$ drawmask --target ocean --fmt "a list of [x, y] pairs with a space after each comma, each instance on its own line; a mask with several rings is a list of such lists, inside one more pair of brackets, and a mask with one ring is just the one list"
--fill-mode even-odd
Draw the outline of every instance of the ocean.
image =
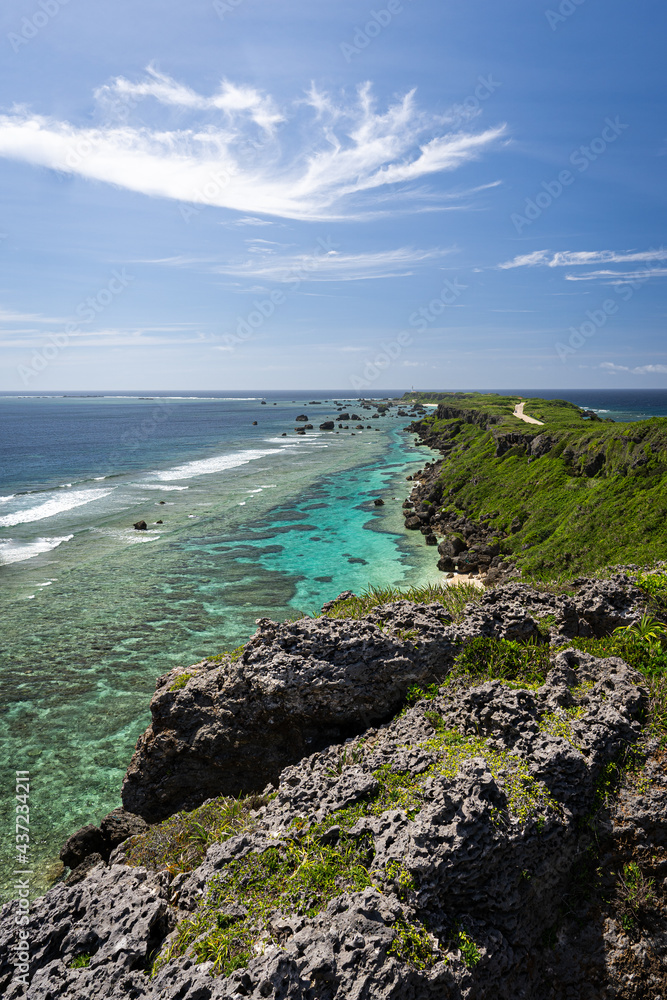
[[[0, 672], [3, 693], [0, 730], [0, 797], [3, 815], [13, 815], [14, 772], [30, 771], [31, 857], [34, 893], [43, 892], [59, 874], [58, 851], [67, 836], [86, 822], [96, 822], [120, 803], [118, 791], [135, 742], [150, 720], [148, 706], [157, 675], [242, 644], [253, 633], [257, 617], [284, 618], [315, 610], [343, 590], [388, 585], [408, 586], [441, 579], [434, 554], [419, 533], [404, 531], [400, 505], [409, 492], [405, 479], [431, 454], [405, 434], [406, 419], [394, 415], [375, 419], [342, 393], [151, 393], [0, 396]], [[615, 420], [667, 416], [667, 391], [523, 391], [521, 395], [565, 398]], [[362, 416], [363, 431], [319, 432], [318, 424], [335, 416], [334, 398]], [[9, 836], [0, 843], [0, 898], [9, 898], [14, 863]], [[304, 436], [294, 435], [296, 416], [306, 414], [315, 428]], [[132, 528], [139, 519], [148, 523], [146, 532]], [[380, 495], [385, 507], [372, 503]]]
[[[257, 617], [280, 619], [315, 610], [343, 590], [440, 579], [432, 553], [419, 533], [404, 532], [400, 506], [408, 491], [405, 477], [424, 463], [426, 451], [403, 432], [407, 419], [390, 416], [375, 419], [355, 403], [349, 410], [363, 415], [363, 431], [322, 432], [317, 425], [336, 414], [331, 394], [147, 394], [137, 395], [0, 397], [0, 672], [3, 694], [0, 730], [2, 810], [10, 809], [15, 770], [31, 773], [31, 842], [35, 892], [44, 891], [57, 872], [57, 852], [67, 836], [85, 822], [96, 822], [119, 803], [120, 785], [136, 740], [150, 720], [148, 708], [157, 675], [240, 645], [254, 632]], [[5, 888], [14, 866], [6, 837], [0, 862]], [[315, 426], [304, 438], [293, 433], [301, 413]], [[145, 532], [132, 528], [141, 519], [149, 525]], [[372, 503], [382, 495], [384, 508]]]

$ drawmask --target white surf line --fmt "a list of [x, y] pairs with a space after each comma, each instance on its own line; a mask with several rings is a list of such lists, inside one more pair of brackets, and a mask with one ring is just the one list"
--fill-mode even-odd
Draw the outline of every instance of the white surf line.
[[513, 413], [514, 416], [527, 423], [535, 425], [544, 425], [544, 422], [535, 419], [524, 414], [524, 408], [525, 404], [524, 402], [516, 404]]

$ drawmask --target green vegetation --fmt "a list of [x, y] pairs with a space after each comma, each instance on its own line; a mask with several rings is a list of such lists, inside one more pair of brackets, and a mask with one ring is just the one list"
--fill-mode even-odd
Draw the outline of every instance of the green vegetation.
[[[494, 748], [490, 740], [477, 736], [464, 736], [454, 730], [444, 730], [424, 743], [424, 747], [437, 753], [440, 758], [431, 770], [453, 779], [465, 760], [481, 757], [493, 776], [503, 788], [506, 796], [508, 815], [524, 823], [543, 816], [545, 812], [559, 813], [559, 806], [542, 783], [531, 776], [527, 762], [517, 755]], [[505, 822], [503, 815], [496, 817], [499, 823]]]
[[126, 854], [126, 864], [168, 871], [172, 876], [193, 870], [203, 861], [206, 851], [211, 844], [222, 841], [252, 826], [252, 812], [268, 802], [270, 798], [254, 795], [238, 799], [221, 797], [205, 804], [190, 812], [180, 812], [160, 823], [153, 825], [145, 832], [131, 838]]
[[[499, 749], [495, 738], [451, 729], [438, 711], [440, 692], [495, 680], [516, 688], [534, 689], [543, 683], [549, 668], [549, 630], [556, 622], [548, 614], [539, 623], [539, 640], [526, 643], [477, 637], [464, 644], [444, 685], [412, 686], [406, 694], [405, 707], [418, 704], [434, 733], [417, 746], [431, 754], [432, 764], [418, 775], [386, 765], [374, 771], [377, 787], [371, 795], [314, 823], [312, 816], [296, 816], [283, 840], [263, 851], [230, 861], [209, 884], [207, 895], [193, 914], [181, 921], [169, 946], [157, 958], [153, 971], [186, 952], [198, 962], [211, 961], [215, 975], [229, 975], [269, 943], [282, 944], [285, 935], [284, 916], [316, 917], [334, 897], [372, 887], [385, 892], [390, 886], [401, 901], [409, 902], [418, 888], [415, 876], [398, 857], [378, 866], [371, 834], [350, 833], [359, 820], [398, 808], [414, 819], [424, 804], [427, 784], [437, 775], [453, 780], [467, 761], [481, 759], [504, 793], [504, 802], [490, 810], [498, 828], [515, 822], [541, 832], [548, 817], [558, 816], [561, 809], [544, 784], [531, 775], [528, 762], [515, 753]], [[167, 871], [172, 875], [192, 870], [202, 861], [208, 846], [256, 826], [254, 811], [270, 800], [255, 796], [241, 799], [220, 798], [189, 813], [180, 813], [129, 841], [126, 863]], [[667, 746], [667, 628], [657, 616], [667, 609], [667, 573], [642, 573], [637, 579], [653, 609], [634, 624], [601, 639], [574, 639], [571, 645], [597, 656], [620, 656], [644, 675], [649, 694], [645, 717], [645, 735], [657, 735]], [[460, 617], [465, 604], [482, 596], [477, 588], [461, 586], [401, 591], [373, 589], [335, 605], [327, 617], [354, 620], [397, 598], [442, 605], [452, 617]], [[444, 955], [422, 924], [401, 917], [392, 925], [393, 941], [387, 951], [418, 970], [428, 969]], [[596, 780], [596, 798], [586, 822], [594, 829], [596, 813], [623, 782], [642, 788], [645, 746], [637, 744], [603, 768]], [[645, 877], [634, 861], [628, 861], [617, 880], [618, 912], [626, 931], [632, 930], [654, 903], [653, 881]], [[575, 722], [584, 716], [594, 681], [583, 681], [571, 690], [577, 704], [541, 717], [540, 731], [566, 739], [576, 747]], [[454, 922], [448, 939], [470, 969], [480, 962], [483, 953], [463, 926]], [[363, 738], [343, 747], [331, 766], [333, 775], [362, 762], [366, 751]], [[600, 879], [595, 852], [587, 862], [587, 892]], [[419, 642], [418, 633], [394, 632], [399, 638]], [[79, 955], [72, 967], [84, 967], [91, 957]], [[175, 681], [183, 688], [190, 675], [180, 675]]]
[[572, 640], [571, 645], [598, 657], [618, 656], [647, 677], [660, 677], [667, 674], [667, 629], [663, 629], [663, 636], [661, 640], [650, 637], [643, 637], [630, 629], [619, 630], [610, 636], [599, 639], [577, 638]]
[[[392, 883], [400, 899], [408, 899], [415, 888], [414, 876], [397, 858], [390, 861], [383, 870], [373, 870], [373, 837], [349, 833], [359, 819], [399, 807], [412, 819], [423, 806], [425, 784], [436, 773], [453, 779], [466, 760], [481, 756], [507, 795], [507, 819], [503, 810], [497, 810], [496, 822], [503, 823], [511, 816], [523, 823], [538, 819], [538, 825], [544, 821], [543, 813], [559, 810], [543, 784], [530, 776], [527, 764], [514, 754], [497, 751], [486, 739], [443, 729], [442, 720], [433, 737], [419, 745], [433, 753], [435, 761], [426, 771], [416, 776], [386, 765], [373, 772], [379, 786], [371, 797], [330, 814], [322, 823], [312, 824], [307, 817], [294, 817], [291, 838], [259, 854], [253, 853], [226, 865], [224, 871], [209, 884], [208, 895], [193, 916], [182, 921], [172, 944], [158, 957], [153, 971], [190, 949], [197, 961], [213, 961], [215, 973], [225, 975], [244, 965], [261, 943], [277, 939], [276, 914], [315, 916], [337, 895]], [[179, 814], [131, 841], [127, 863], [166, 868], [173, 873], [195, 867], [207, 844], [252, 826], [247, 801], [219, 800], [189, 814]], [[401, 919], [395, 924], [391, 952], [421, 970], [432, 964], [439, 957], [424, 927]], [[465, 961], [473, 966], [480, 956], [476, 944], [461, 931], [457, 939]], [[339, 760], [340, 768], [359, 762], [363, 753], [362, 740]]]
[[356, 892], [373, 885], [368, 869], [373, 857], [369, 837], [352, 838], [343, 834], [335, 846], [324, 843], [312, 832], [302, 838], [268, 850], [261, 854], [252, 853], [227, 865], [223, 873], [211, 881], [206, 902], [192, 919], [182, 921], [171, 954], [182, 953], [192, 943], [197, 961], [213, 961], [216, 973], [225, 975], [246, 964], [252, 955], [255, 944], [271, 937], [271, 915], [277, 910], [282, 913], [315, 916], [333, 898], [344, 892]]
[[464, 609], [469, 602], [479, 602], [484, 592], [473, 584], [465, 584], [452, 585], [431, 585], [401, 589], [394, 587], [380, 588], [370, 587], [360, 595], [351, 597], [337, 603], [323, 616], [335, 619], [358, 619], [373, 612], [378, 607], [400, 600], [405, 600], [423, 604], [438, 603], [456, 620], [461, 617]]
[[521, 688], [538, 686], [543, 683], [549, 668], [549, 659], [550, 651], [548, 645], [479, 637], [467, 642], [457, 658], [448, 679], [449, 683], [459, 678], [464, 677], [474, 684], [481, 684], [488, 680], [497, 679]]
[[431, 967], [437, 959], [437, 954], [426, 931], [422, 928], [408, 923], [403, 919], [398, 919], [393, 928], [395, 934], [394, 941], [388, 950], [389, 954], [419, 970], [423, 970]]
[[245, 648], [245, 644], [237, 647], [233, 650], [224, 652], [208, 658], [210, 662], [214, 662], [219, 663], [227, 661], [234, 663], [241, 657]]
[[[501, 554], [511, 559], [526, 576], [553, 578], [565, 574], [572, 576], [623, 563], [650, 565], [667, 556], [667, 419], [657, 418], [628, 424], [586, 419], [582, 410], [566, 401], [527, 399], [525, 413], [544, 421], [544, 426], [524, 424], [511, 414], [520, 397], [474, 394], [449, 394], [441, 400], [437, 412], [419, 421], [424, 431], [439, 438], [448, 455], [441, 478], [432, 497], [439, 510], [485, 522], [501, 539]], [[664, 602], [667, 591], [663, 580], [661, 598]], [[539, 436], [539, 444], [533, 452], [530, 447]]]
[[468, 968], [472, 968], [479, 963], [482, 956], [478, 947], [472, 938], [467, 933], [462, 926], [457, 930], [456, 944], [461, 952], [462, 958], [465, 964]]
[[74, 958], [70, 963], [69, 966], [70, 969], [74, 969], [85, 968], [89, 967], [92, 956], [86, 953], [82, 953]]
[[[237, 861], [233, 861], [210, 883], [207, 897], [193, 917], [180, 922], [175, 942], [157, 958], [154, 971], [191, 947], [197, 961], [213, 961], [216, 974], [226, 975], [247, 963], [257, 944], [275, 939], [276, 932], [273, 919], [277, 914], [315, 916], [336, 896], [378, 885], [383, 873], [370, 871], [374, 857], [373, 840], [370, 835], [352, 836], [348, 832], [363, 815], [378, 815], [389, 808], [404, 808], [411, 817], [421, 808], [423, 777], [414, 778], [407, 772], [393, 772], [388, 765], [374, 772], [379, 784], [378, 792], [368, 800], [333, 813], [322, 823], [309, 826], [305, 817], [292, 823], [293, 838], [260, 854], [252, 853]], [[395, 925], [394, 954], [401, 954], [417, 968], [424, 968], [435, 960], [430, 940], [422, 927], [402, 920]], [[397, 861], [387, 867], [383, 878], [397, 884], [404, 898], [413, 887], [412, 875]], [[337, 826], [335, 843], [331, 844], [329, 832]]]
[[178, 675], [170, 687], [170, 692], [174, 692], [185, 688], [188, 682], [195, 674], [185, 672]]
[[622, 872], [618, 875], [616, 896], [615, 901], [623, 928], [627, 932], [632, 931], [638, 923], [642, 923], [646, 912], [653, 909], [657, 901], [654, 889], [654, 880], [645, 876], [636, 861], [631, 861], [623, 866]]
[[579, 744], [573, 734], [572, 726], [572, 722], [580, 718], [586, 714], [586, 710], [585, 706], [574, 706], [566, 709], [561, 709], [556, 713], [551, 713], [544, 715], [540, 721], [539, 730], [546, 734], [563, 738], [576, 748], [579, 748]]
[[430, 685], [426, 690], [416, 685], [409, 686], [406, 697], [406, 706], [411, 706], [422, 700], [433, 700], [439, 695], [439, 685], [434, 683]]
[[637, 583], [640, 588], [646, 592], [652, 607], [657, 613], [663, 612], [667, 612], [667, 573], [663, 572], [654, 572], [641, 574], [637, 577]]

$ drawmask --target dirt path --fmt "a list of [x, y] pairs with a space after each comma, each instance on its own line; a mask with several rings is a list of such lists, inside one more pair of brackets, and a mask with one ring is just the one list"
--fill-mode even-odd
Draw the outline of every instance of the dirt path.
[[524, 409], [525, 403], [523, 402], [516, 405], [513, 412], [513, 415], [524, 422], [535, 425], [544, 425], [544, 422], [535, 419], [524, 414]]

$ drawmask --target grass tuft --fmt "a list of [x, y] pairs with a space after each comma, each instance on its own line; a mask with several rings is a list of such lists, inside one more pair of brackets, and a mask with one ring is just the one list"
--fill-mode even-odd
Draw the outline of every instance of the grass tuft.
[[400, 600], [405, 600], [420, 604], [441, 604], [454, 620], [460, 618], [466, 605], [472, 602], [479, 602], [484, 592], [474, 584], [463, 583], [449, 586], [432, 584], [422, 587], [412, 587], [405, 589], [393, 587], [380, 588], [370, 587], [363, 593], [336, 603], [334, 607], [324, 613], [324, 617], [336, 619], [358, 619], [379, 607]]
[[253, 795], [238, 799], [221, 797], [206, 803], [191, 812], [180, 812], [157, 824], [151, 826], [149, 830], [130, 839], [126, 853], [126, 864], [167, 871], [172, 876], [193, 870], [202, 862], [209, 847], [253, 826], [252, 812], [268, 802], [270, 797]]
[[521, 643], [517, 641], [478, 637], [467, 642], [456, 660], [448, 679], [452, 681], [462, 677], [477, 684], [490, 680], [497, 679], [523, 687], [536, 687], [543, 683], [549, 668], [549, 648], [546, 644], [528, 643]]

